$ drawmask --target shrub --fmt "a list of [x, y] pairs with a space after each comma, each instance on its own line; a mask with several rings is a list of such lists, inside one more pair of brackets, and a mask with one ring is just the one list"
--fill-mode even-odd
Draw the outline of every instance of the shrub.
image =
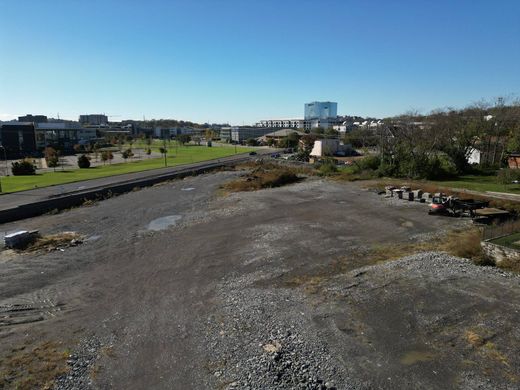
[[128, 149], [124, 151], [123, 150], [122, 155], [123, 159], [125, 159], [125, 160], [133, 156], [134, 155], [131, 149]]
[[55, 155], [47, 158], [47, 166], [51, 168], [54, 168], [58, 166], [59, 162], [59, 157], [56, 155]]
[[376, 155], [377, 156], [368, 156], [358, 161], [358, 165], [361, 170], [377, 170], [380, 166], [381, 165], [381, 161], [380, 157]]
[[519, 170], [515, 169], [505, 168], [498, 171], [497, 176], [497, 182], [501, 184], [509, 184], [516, 180], [520, 180], [520, 174]]
[[13, 161], [11, 170], [13, 175], [16, 176], [33, 175], [37, 172], [35, 167], [30, 161], [26, 160], [22, 160], [18, 162], [14, 162]]
[[319, 170], [320, 175], [327, 176], [333, 175], [333, 174], [337, 173], [338, 170], [333, 160], [329, 159], [325, 161], [325, 162], [321, 164], [318, 170]]
[[89, 168], [90, 166], [90, 162], [89, 158], [85, 155], [84, 154], [80, 156], [79, 156], [77, 161], [79, 168]]
[[299, 178], [296, 172], [292, 169], [265, 165], [266, 166], [259, 167], [255, 169], [241, 178], [227, 183], [222, 186], [226, 190], [234, 192], [243, 191], [253, 191], [268, 188], [278, 187], [297, 182]]

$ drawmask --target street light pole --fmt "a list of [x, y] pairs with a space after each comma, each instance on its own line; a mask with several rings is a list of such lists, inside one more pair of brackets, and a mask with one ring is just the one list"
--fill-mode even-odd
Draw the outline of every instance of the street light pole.
[[4, 153], [5, 169], [5, 176], [8, 176], [8, 164], [7, 159], [6, 150], [3, 146], [3, 145], [0, 144], [0, 148], [3, 149]]
[[[2, 144], [1, 146], [0, 144], [0, 148], [2, 148], [4, 152], [5, 166], [5, 171], [4, 173], [6, 177], [7, 175], [7, 160], [6, 151]], [[3, 192], [1, 180], [1, 175], [0, 177], [0, 193], [2, 193]]]

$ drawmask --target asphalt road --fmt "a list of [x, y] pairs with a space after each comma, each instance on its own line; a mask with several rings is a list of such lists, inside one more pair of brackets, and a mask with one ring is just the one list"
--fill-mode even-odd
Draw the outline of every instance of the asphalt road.
[[[6, 194], [0, 194], [0, 210], [4, 210], [18, 207], [22, 205], [52, 198], [65, 196], [72, 193], [85, 192], [105, 187], [116, 184], [120, 184], [146, 178], [170, 174], [192, 168], [204, 167], [216, 163], [228, 163], [248, 157], [247, 153], [245, 154], [239, 154], [214, 160], [209, 160], [201, 162], [138, 172], [119, 175], [59, 185], [46, 187]], [[272, 150], [258, 152], [260, 156], [272, 153]]]

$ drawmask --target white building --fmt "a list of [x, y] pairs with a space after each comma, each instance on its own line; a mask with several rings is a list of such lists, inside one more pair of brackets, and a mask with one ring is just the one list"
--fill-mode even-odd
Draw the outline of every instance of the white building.
[[311, 157], [321, 157], [339, 155], [345, 155], [353, 150], [350, 145], [342, 145], [338, 139], [322, 139], [320, 140], [316, 140], [310, 154]]
[[256, 124], [257, 127], [272, 128], [304, 128], [304, 119], [268, 119], [266, 120], [262, 120]]
[[469, 151], [467, 160], [470, 165], [475, 164], [480, 164], [482, 155], [481, 151], [475, 148], [471, 148]]

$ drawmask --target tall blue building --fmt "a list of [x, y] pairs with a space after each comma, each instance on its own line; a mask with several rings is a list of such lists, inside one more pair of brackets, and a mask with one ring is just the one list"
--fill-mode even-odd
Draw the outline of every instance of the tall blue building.
[[337, 102], [312, 102], [310, 103], [306, 103], [304, 107], [304, 116], [305, 120], [316, 119], [322, 119], [337, 118]]

